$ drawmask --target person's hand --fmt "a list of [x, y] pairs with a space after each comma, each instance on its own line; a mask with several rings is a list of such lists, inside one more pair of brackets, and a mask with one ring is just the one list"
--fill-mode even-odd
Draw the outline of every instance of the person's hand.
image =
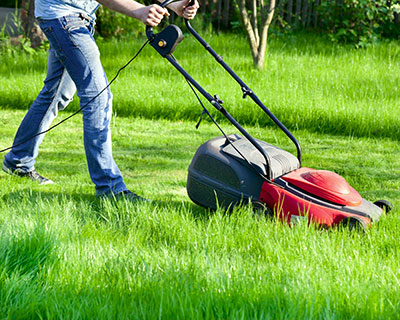
[[164, 16], [169, 16], [168, 10], [159, 6], [160, 5], [152, 4], [154, 5], [145, 6], [138, 9], [137, 10], [137, 17], [145, 24], [154, 27], [158, 25], [160, 23]]
[[191, 0], [182, 0], [180, 1], [174, 2], [168, 6], [172, 10], [179, 16], [189, 20], [193, 19], [195, 16], [199, 7], [199, 4], [197, 0], [194, 0], [194, 4], [187, 6], [190, 4]]

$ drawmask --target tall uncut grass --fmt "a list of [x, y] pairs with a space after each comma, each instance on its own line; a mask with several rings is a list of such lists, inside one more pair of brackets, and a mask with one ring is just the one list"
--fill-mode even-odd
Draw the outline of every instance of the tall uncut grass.
[[[252, 69], [251, 56], [246, 39], [239, 35], [215, 35], [207, 34], [203, 36], [225, 60], [287, 127], [325, 133], [362, 136], [379, 136], [397, 139], [400, 133], [399, 122], [393, 120], [399, 118], [400, 47], [398, 42], [382, 43], [365, 49], [357, 50], [351, 47], [340, 47], [314, 35], [271, 37], [265, 69], [261, 72]], [[202, 109], [181, 75], [149, 45], [138, 58], [122, 73], [112, 89], [115, 97], [114, 106], [116, 114], [139, 116], [147, 118], [182, 119], [197, 120]], [[225, 103], [226, 108], [242, 123], [250, 124], [271, 125], [271, 121], [248, 99], [244, 100], [239, 86], [191, 36], [187, 35], [174, 54], [178, 60], [200, 84], [213, 95], [218, 94]], [[1, 58], [0, 67], [0, 108], [27, 108], [40, 90], [46, 67], [46, 53], [33, 56], [19, 55]], [[135, 38], [131, 41], [101, 43], [102, 60], [109, 78], [135, 54], [144, 40]]]
[[[187, 168], [198, 145], [220, 133], [208, 120], [204, 120], [199, 129], [195, 128], [201, 109], [181, 77], [149, 47], [123, 74], [113, 86], [115, 110], [112, 124], [114, 156], [129, 188], [154, 202], [141, 204], [97, 200], [88, 174], [84, 155], [81, 117], [77, 116], [48, 134], [44, 140], [36, 167], [39, 172], [55, 181], [54, 185], [42, 186], [0, 173], [0, 318], [9, 319], [367, 319], [400, 319], [400, 217], [400, 150], [398, 142], [396, 83], [398, 79], [398, 45], [394, 43], [369, 48], [364, 51], [335, 47], [315, 37], [272, 39], [266, 69], [261, 72], [252, 70], [247, 44], [235, 35], [218, 36], [208, 36], [211, 43], [283, 121], [299, 139], [304, 151], [303, 166], [335, 171], [340, 174], [368, 200], [388, 199], [396, 208], [365, 233], [339, 229], [323, 230], [302, 224], [291, 227], [279, 222], [256, 218], [249, 207], [239, 208], [228, 214], [220, 210], [211, 212], [192, 204], [185, 191]], [[201, 51], [196, 50], [195, 43], [187, 38], [177, 50], [175, 57], [213, 93], [218, 93], [232, 112], [254, 136], [293, 152], [294, 146], [275, 127], [265, 127], [268, 121], [249, 108], [250, 102], [241, 98], [240, 89]], [[0, 147], [9, 146], [25, 111], [27, 107], [40, 89], [45, 70], [45, 55], [0, 57]], [[109, 77], [137, 51], [141, 39], [129, 43], [101, 43], [102, 57]], [[235, 130], [226, 123], [221, 123], [228, 134]]]
[[[398, 143], [389, 139], [379, 139], [329, 136], [301, 131], [295, 131], [305, 150], [304, 165], [339, 172], [366, 198], [372, 201], [383, 198], [393, 202], [396, 209], [365, 233], [337, 229], [324, 231], [307, 225], [288, 226], [278, 222], [255, 218], [249, 207], [241, 208], [228, 215], [221, 211], [210, 212], [193, 204], [188, 198], [185, 189], [187, 168], [197, 146], [219, 133], [214, 126], [206, 122], [196, 131], [194, 122], [147, 120], [115, 117], [113, 123], [114, 155], [129, 187], [145, 197], [153, 199], [153, 203], [137, 205], [96, 200], [85, 163], [80, 118], [76, 118], [46, 136], [37, 165], [38, 171], [55, 180], [57, 184], [41, 187], [4, 174], [0, 175], [0, 314], [2, 318], [131, 319], [397, 319], [400, 306], [399, 262], [400, 254], [400, 221], [397, 209], [400, 205], [400, 168]], [[1, 111], [0, 143], [7, 146], [24, 112]], [[277, 130], [251, 127], [252, 134], [289, 150], [293, 148]]]

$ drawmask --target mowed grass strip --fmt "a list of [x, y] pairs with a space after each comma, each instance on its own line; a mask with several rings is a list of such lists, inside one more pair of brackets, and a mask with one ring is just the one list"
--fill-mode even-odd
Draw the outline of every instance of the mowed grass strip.
[[[114, 117], [112, 125], [115, 158], [129, 187], [144, 196], [153, 199], [154, 203], [137, 205], [97, 201], [87, 172], [82, 140], [81, 117], [77, 116], [47, 135], [42, 145], [37, 167], [40, 172], [56, 181], [56, 185], [40, 186], [4, 174], [0, 175], [0, 313], [3, 318], [29, 319], [34, 318], [203, 319], [397, 319], [400, 306], [399, 238], [400, 234], [398, 208], [367, 232], [363, 233], [337, 229], [326, 231], [304, 225], [289, 227], [279, 222], [256, 219], [248, 207], [241, 208], [228, 215], [219, 210], [213, 213], [195, 205], [188, 199], [185, 189], [187, 168], [196, 149], [203, 142], [220, 133], [208, 120], [203, 122], [199, 130], [194, 130], [195, 122]], [[399, 155], [398, 143], [392, 139], [343, 137], [298, 130], [294, 132], [303, 145], [305, 166], [336, 171], [345, 177], [363, 196], [372, 201], [385, 198], [400, 206]], [[10, 144], [24, 112], [1, 110], [0, 115], [0, 143], [3, 148]], [[293, 151], [293, 146], [278, 130], [254, 126], [247, 129], [256, 137]], [[231, 126], [223, 125], [228, 133], [234, 132]]]

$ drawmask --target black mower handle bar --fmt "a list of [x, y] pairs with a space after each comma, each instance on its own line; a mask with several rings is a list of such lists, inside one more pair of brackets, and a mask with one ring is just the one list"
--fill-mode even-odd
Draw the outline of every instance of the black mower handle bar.
[[294, 144], [296, 148], [297, 152], [297, 157], [301, 166], [302, 154], [301, 147], [298, 141], [293, 135], [259, 99], [255, 94], [242, 80], [224, 61], [222, 57], [216, 53], [204, 39], [194, 30], [189, 21], [185, 19], [186, 26], [189, 31], [203, 46], [216, 60], [236, 81], [240, 86], [243, 93], [243, 98], [246, 98], [248, 96], [262, 109], [287, 136]]

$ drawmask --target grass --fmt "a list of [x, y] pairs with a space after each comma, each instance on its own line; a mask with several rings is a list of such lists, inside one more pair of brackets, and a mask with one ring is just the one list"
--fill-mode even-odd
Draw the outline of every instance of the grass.
[[[185, 192], [186, 169], [194, 152], [200, 143], [218, 134], [213, 125], [204, 122], [197, 132], [192, 122], [138, 119], [115, 117], [113, 127], [115, 157], [129, 186], [143, 195], [156, 201], [152, 204], [134, 205], [126, 203], [115, 204], [95, 200], [85, 164], [80, 121], [78, 116], [62, 128], [49, 134], [44, 141], [37, 168], [58, 183], [43, 187], [4, 175], [0, 175], [0, 273], [2, 280], [0, 290], [0, 313], [6, 318], [63, 318], [214, 319], [240, 318], [303, 319], [313, 318], [346, 319], [377, 319], [398, 318], [397, 310], [400, 306], [398, 261], [400, 252], [398, 240], [400, 234], [398, 210], [386, 216], [366, 234], [338, 230], [324, 231], [302, 225], [290, 228], [283, 224], [255, 219], [249, 208], [241, 208], [228, 216], [220, 211], [211, 213], [191, 203]], [[385, 198], [393, 202], [398, 209], [400, 204], [399, 157], [387, 158], [387, 154], [398, 154], [398, 144], [390, 139], [357, 138], [315, 134], [300, 130], [296, 132], [305, 149], [304, 165], [338, 171], [369, 200]], [[2, 111], [1, 126], [1, 144], [5, 145], [24, 113], [20, 111]], [[249, 130], [255, 135], [290, 149], [290, 144], [274, 129], [253, 127]]]
[[[392, 119], [399, 117], [398, 91], [400, 46], [395, 42], [373, 46], [364, 50], [335, 46], [315, 36], [281, 37], [271, 39], [265, 70], [261, 72], [253, 70], [247, 42], [239, 35], [206, 35], [205, 38], [225, 60], [244, 80], [279, 118], [291, 129], [306, 129], [314, 132], [361, 136], [378, 136], [396, 139], [400, 135], [398, 123]], [[199, 105], [181, 75], [164, 60], [149, 46], [129, 68], [125, 69], [113, 87], [115, 112], [122, 116], [138, 116], [150, 119], [195, 120], [199, 117]], [[270, 121], [255, 108], [249, 99], [243, 100], [240, 88], [199, 44], [188, 35], [175, 52], [177, 59], [212, 95], [218, 94], [239, 121], [248, 124], [271, 125]], [[35, 56], [18, 55], [4, 57], [0, 66], [0, 108], [26, 108], [40, 89], [45, 72], [46, 54], [41, 53]], [[101, 43], [102, 61], [110, 78], [137, 52], [143, 39], [117, 43], [112, 41]], [[171, 89], [177, 94], [171, 95]]]
[[[193, 204], [187, 197], [185, 188], [187, 168], [196, 149], [203, 142], [221, 133], [207, 120], [196, 131], [194, 127], [201, 110], [181, 79], [149, 49], [122, 75], [113, 88], [116, 111], [112, 124], [114, 156], [130, 188], [155, 202], [137, 205], [96, 200], [85, 162], [80, 116], [76, 117], [45, 137], [37, 164], [37, 170], [56, 181], [56, 185], [40, 186], [1, 173], [0, 182], [0, 318], [13, 319], [57, 318], [76, 319], [315, 319], [399, 319], [400, 297], [399, 240], [400, 170], [398, 135], [386, 128], [398, 130], [394, 79], [398, 79], [395, 63], [398, 47], [393, 43], [360, 52], [331, 46], [317, 39], [311, 44], [309, 40], [291, 39], [271, 44], [269, 64], [264, 72], [252, 72], [246, 46], [234, 36], [224, 36], [224, 41], [210, 38], [255, 90], [265, 88], [259, 95], [292, 127], [304, 150], [303, 166], [334, 171], [342, 175], [368, 200], [387, 199], [395, 205], [395, 210], [364, 234], [341, 229], [323, 230], [301, 224], [291, 228], [281, 223], [254, 218], [249, 207], [239, 208], [229, 215], [219, 210], [212, 213]], [[0, 146], [8, 147], [24, 113], [23, 109], [36, 95], [45, 70], [45, 56], [6, 57], [0, 61]], [[280, 132], [246, 109], [247, 103], [222, 80], [222, 73], [204, 61], [199, 77], [217, 93], [224, 88], [234, 100], [232, 114], [237, 114], [254, 136], [294, 152], [294, 147]], [[130, 56], [128, 43], [102, 43], [103, 60], [109, 75]], [[199, 69], [199, 62], [192, 59], [194, 44], [188, 40], [186, 55], [176, 56], [194, 72]], [[386, 127], [379, 131], [376, 112], [367, 108], [369, 99], [380, 106], [380, 119]], [[390, 59], [392, 66], [383, 82], [384, 69]], [[345, 108], [333, 109], [334, 96]], [[353, 64], [353, 68], [340, 67], [340, 62]], [[228, 134], [233, 128], [222, 123]], [[357, 108], [366, 108], [364, 117]], [[174, 95], [168, 87], [172, 82]], [[340, 120], [335, 127], [335, 115]]]

